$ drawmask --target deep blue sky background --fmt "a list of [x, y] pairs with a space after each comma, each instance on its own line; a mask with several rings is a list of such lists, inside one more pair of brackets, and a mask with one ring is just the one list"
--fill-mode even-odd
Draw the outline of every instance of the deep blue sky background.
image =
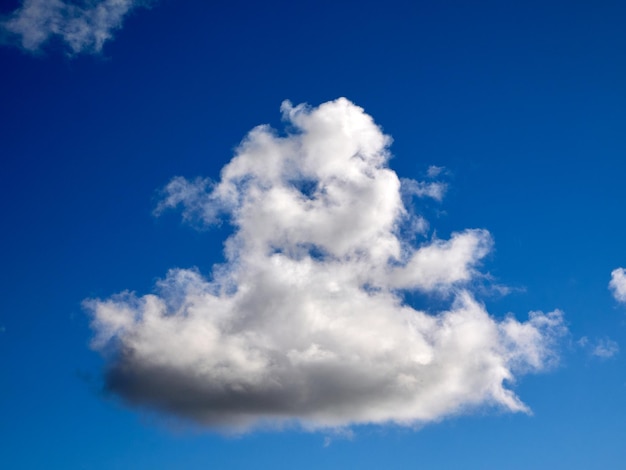
[[[622, 2], [330, 2], [217, 2], [164, 0], [132, 14], [99, 56], [66, 57], [61, 46], [52, 44], [38, 57], [7, 46], [0, 49], [0, 191], [2, 204], [0, 308], [0, 467], [14, 469], [313, 468], [623, 468], [626, 452], [626, 382], [623, 353], [602, 361], [575, 343], [584, 335], [592, 342], [607, 338], [626, 346], [626, 309], [617, 305], [607, 290], [611, 269], [626, 265], [626, 138], [626, 5]], [[484, 267], [500, 283], [519, 289], [507, 296], [482, 298], [496, 317], [511, 312], [524, 319], [529, 310], [564, 309], [572, 336], [563, 345], [561, 365], [551, 373], [526, 377], [514, 388], [535, 415], [500, 415], [495, 412], [450, 419], [417, 431], [395, 428], [359, 427], [352, 441], [339, 439], [324, 447], [325, 435], [300, 432], [263, 432], [236, 438], [169, 427], [162, 418], [127, 409], [99, 392], [101, 360], [88, 346], [91, 333], [81, 303], [87, 297], [104, 297], [128, 288], [146, 294], [168, 268], [197, 266], [206, 274], [219, 259], [228, 226], [199, 233], [181, 224], [177, 215], [151, 216], [158, 190], [174, 175], [216, 177], [240, 140], [255, 124], [270, 123], [279, 128], [281, 100], [317, 104], [343, 95], [363, 107], [394, 138], [392, 167], [401, 177], [420, 178], [432, 163], [449, 169], [450, 190], [441, 205], [432, 204], [427, 215], [440, 237], [468, 227], [487, 228], [495, 237], [495, 250]], [[9, 12], [17, 3], [4, 2], [2, 12]]]

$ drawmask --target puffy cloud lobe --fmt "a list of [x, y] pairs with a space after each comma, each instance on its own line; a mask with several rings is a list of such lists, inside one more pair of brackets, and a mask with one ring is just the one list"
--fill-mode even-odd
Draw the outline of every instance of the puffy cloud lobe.
[[612, 292], [615, 299], [619, 302], [626, 303], [626, 270], [623, 268], [618, 268], [613, 270], [611, 274], [611, 280], [609, 284], [609, 287]]
[[[531, 313], [529, 320], [521, 323], [512, 317], [497, 322], [469, 292], [478, 264], [491, 248], [491, 238], [485, 230], [468, 230], [453, 234], [450, 240], [434, 240], [416, 248], [399, 235], [402, 223], [411, 218], [402, 201], [400, 179], [387, 167], [389, 139], [363, 110], [347, 100], [341, 99], [312, 108], [284, 103], [282, 109], [292, 131], [281, 137], [265, 125], [252, 130], [237, 150], [235, 157], [223, 168], [219, 182], [175, 178], [167, 187], [159, 211], [182, 204], [184, 217], [210, 223], [226, 213], [235, 229], [225, 244], [226, 263], [216, 266], [210, 280], [195, 270], [173, 269], [157, 286], [156, 293], [139, 297], [128, 292], [103, 300], [87, 300], [86, 305], [93, 315], [94, 346], [110, 357], [107, 386], [130, 403], [165, 410], [210, 426], [245, 429], [258, 425], [296, 422], [307, 428], [341, 427], [356, 423], [421, 424], [483, 405], [497, 405], [514, 412], [529, 410], [507, 386], [520, 373], [543, 370], [555, 361], [554, 343], [564, 330], [561, 312]], [[450, 308], [437, 313], [420, 312], [402, 301], [402, 291], [407, 290], [452, 294]]]
[[95, 53], [100, 52], [105, 42], [111, 38], [113, 31], [121, 27], [123, 19], [131, 10], [137, 6], [147, 4], [141, 0], [85, 0], [77, 3], [64, 0], [24, 0], [22, 6], [12, 14], [10, 18], [3, 22], [4, 30], [19, 38], [20, 44], [24, 49], [34, 52], [38, 51], [45, 43], [53, 37], [58, 37], [67, 45], [73, 54], [84, 52]]
[[408, 289], [415, 288], [426, 291], [451, 288], [459, 282], [472, 280], [476, 273], [473, 268], [490, 250], [492, 243], [489, 233], [484, 230], [467, 230], [461, 233], [454, 233], [449, 241], [437, 240], [416, 250], [405, 265], [392, 269], [385, 273], [384, 279], [389, 287]]

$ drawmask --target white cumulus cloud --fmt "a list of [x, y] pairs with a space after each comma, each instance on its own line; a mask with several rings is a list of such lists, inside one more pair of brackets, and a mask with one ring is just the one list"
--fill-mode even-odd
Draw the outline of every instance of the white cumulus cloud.
[[34, 52], [38, 51], [47, 42], [53, 38], [58, 38], [65, 43], [73, 54], [84, 52], [91, 53], [100, 52], [105, 42], [112, 38], [113, 31], [121, 27], [124, 17], [135, 7], [146, 4], [146, 0], [83, 0], [79, 1], [61, 0], [24, 0], [21, 6], [7, 19], [2, 24], [4, 30], [17, 39], [24, 49]]
[[[284, 102], [282, 109], [289, 130], [284, 136], [264, 125], [250, 131], [215, 184], [205, 179], [174, 178], [166, 188], [156, 213], [180, 205], [185, 219], [209, 224], [226, 216], [235, 230], [225, 243], [225, 260], [206, 277], [194, 269], [172, 269], [151, 294], [140, 296], [127, 292], [104, 299], [91, 299], [84, 303], [92, 315], [93, 346], [108, 358], [107, 388], [131, 404], [158, 409], [213, 427], [246, 429], [265, 424], [298, 424], [308, 429], [338, 428], [361, 423], [422, 424], [487, 405], [519, 413], [529, 409], [509, 387], [520, 374], [544, 370], [556, 361], [555, 342], [565, 331], [561, 312], [531, 312], [527, 321], [493, 318], [472, 293], [472, 281], [479, 275], [480, 262], [493, 245], [487, 230], [468, 229], [452, 234], [449, 240], [434, 239], [414, 245], [401, 228], [416, 218], [402, 203], [402, 182], [388, 166], [390, 140], [364, 111], [344, 98], [313, 108]], [[402, 299], [405, 291], [418, 291], [449, 300], [448, 306], [439, 311], [418, 311]]]
[[626, 303], [626, 269], [622, 268], [617, 268], [611, 272], [611, 280], [609, 284], [609, 288], [612, 292], [615, 299], [620, 302]]

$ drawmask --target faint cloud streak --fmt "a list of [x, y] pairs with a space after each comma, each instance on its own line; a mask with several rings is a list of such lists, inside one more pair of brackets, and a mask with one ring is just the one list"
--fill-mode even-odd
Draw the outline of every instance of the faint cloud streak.
[[139, 6], [146, 6], [148, 2], [140, 0], [84, 0], [80, 2], [72, 2], [65, 0], [24, 0], [20, 8], [3, 21], [2, 25], [10, 40], [17, 42], [24, 49], [31, 52], [39, 52], [44, 45], [53, 38], [60, 39], [69, 49], [71, 54], [88, 53], [100, 53], [105, 42], [111, 39], [114, 31], [121, 27], [124, 19], [130, 11]]

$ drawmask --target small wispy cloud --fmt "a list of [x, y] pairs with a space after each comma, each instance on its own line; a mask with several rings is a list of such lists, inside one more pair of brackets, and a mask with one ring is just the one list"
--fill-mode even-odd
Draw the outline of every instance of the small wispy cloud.
[[[156, 212], [181, 206], [184, 220], [209, 225], [225, 215], [235, 230], [225, 242], [225, 260], [207, 278], [195, 269], [172, 269], [151, 294], [140, 296], [127, 292], [104, 299], [86, 300], [85, 305], [92, 315], [93, 346], [108, 359], [107, 388], [131, 404], [156, 408], [213, 427], [243, 430], [256, 426], [297, 423], [308, 429], [345, 429], [355, 423], [392, 423], [413, 426], [488, 405], [514, 412], [530, 411], [509, 387], [521, 374], [548, 369], [557, 360], [556, 341], [566, 332], [561, 311], [530, 313], [527, 321], [493, 318], [472, 291], [481, 263], [494, 244], [488, 230], [462, 229], [447, 239], [407, 238], [399, 227], [412, 216], [403, 202], [401, 185], [412, 186], [430, 198], [441, 193], [403, 179], [387, 166], [390, 140], [363, 110], [344, 98], [314, 108], [285, 102], [281, 108], [290, 132], [282, 136], [267, 126], [258, 126], [247, 135], [217, 180], [174, 178], [167, 186]], [[437, 297], [431, 312], [416, 309], [402, 300], [404, 293], [415, 290]]]
[[53, 39], [59, 39], [68, 47], [71, 54], [88, 53], [100, 53], [104, 43], [112, 38], [113, 32], [121, 27], [125, 17], [130, 11], [139, 6], [147, 6], [147, 0], [84, 0], [80, 1], [58, 0], [24, 0], [21, 6], [7, 18], [2, 21], [2, 27], [5, 33], [5, 41], [16, 43], [24, 49], [31, 52], [38, 52], [49, 41]]
[[612, 292], [614, 298], [619, 302], [626, 303], [626, 269], [622, 268], [617, 268], [611, 272], [611, 280], [609, 283], [609, 288]]
[[607, 359], [612, 357], [619, 353], [620, 348], [617, 342], [608, 338], [603, 338], [591, 341], [587, 336], [583, 336], [576, 342], [577, 346], [586, 350], [589, 355], [603, 359]]
[[618, 343], [608, 338], [605, 338], [598, 341], [593, 348], [592, 355], [597, 357], [604, 358], [610, 358], [616, 355], [619, 351], [619, 347]]
[[584, 348], [588, 346], [589, 344], [589, 339], [587, 336], [583, 336], [578, 340], [576, 341], [576, 345], [582, 348]]
[[161, 192], [163, 196], [152, 213], [156, 216], [160, 216], [166, 210], [178, 207], [182, 207], [182, 214], [183, 220], [191, 224], [204, 226], [216, 223], [218, 219], [219, 208], [218, 204], [210, 204], [207, 196], [211, 191], [212, 184], [209, 179], [204, 178], [200, 178], [190, 181], [182, 177], [174, 177]]
[[403, 178], [401, 181], [402, 183], [402, 188], [403, 192], [409, 195], [413, 195], [419, 197], [429, 197], [438, 201], [442, 201], [447, 189], [447, 184], [443, 182], [426, 182]]
[[427, 176], [430, 178], [435, 178], [439, 176], [445, 172], [446, 168], [442, 166], [430, 165], [428, 168], [427, 172]]

